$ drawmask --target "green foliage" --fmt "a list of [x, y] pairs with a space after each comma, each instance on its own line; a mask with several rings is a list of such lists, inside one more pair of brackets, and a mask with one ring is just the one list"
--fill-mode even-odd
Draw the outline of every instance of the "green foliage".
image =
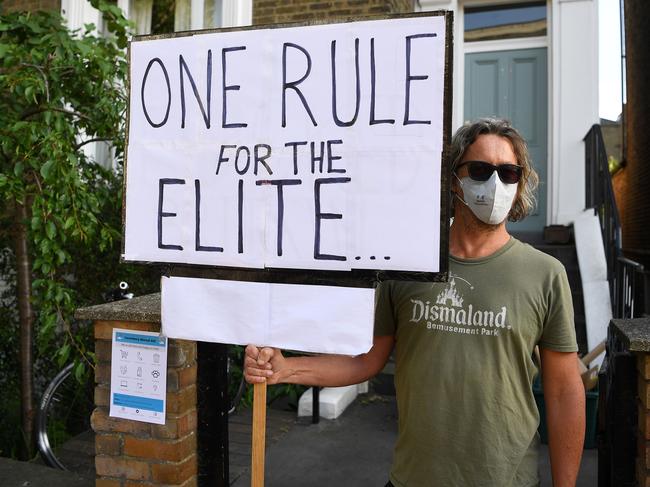
[[[21, 435], [16, 425], [20, 424], [18, 385], [18, 316], [16, 310], [14, 256], [7, 248], [12, 246], [14, 229], [17, 223], [16, 207], [23, 204], [28, 210], [26, 225], [32, 277], [32, 302], [37, 318], [35, 325], [38, 348], [34, 365], [36, 395], [66, 361], [78, 360], [74, 375], [81, 379], [89, 373], [83, 364], [92, 364], [91, 331], [86, 324], [75, 322], [72, 316], [75, 309], [81, 306], [102, 302], [104, 293], [125, 279], [138, 295], [155, 290], [157, 269], [119, 266], [121, 203], [121, 162], [123, 154], [127, 67], [125, 56], [128, 24], [115, 4], [101, 0], [92, 0], [92, 4], [101, 10], [112, 36], [102, 37], [93, 34], [94, 26], [88, 25], [83, 31], [69, 32], [58, 13], [48, 12], [0, 14], [0, 250], [0, 281], [2, 308], [0, 312], [0, 386], [5, 393], [0, 403], [0, 455], [13, 455]], [[110, 141], [118, 170], [102, 168], [83, 151], [90, 141]]]
[[28, 241], [32, 255], [33, 273], [33, 303], [38, 312], [38, 341], [41, 351], [45, 351], [61, 328], [67, 333], [66, 343], [57, 351], [60, 364], [69, 358], [72, 349], [84, 355], [85, 345], [71, 333], [70, 318], [78, 302], [67, 271], [73, 263], [74, 250], [80, 245], [105, 252], [120, 235], [117, 227], [98, 218], [115, 197], [113, 193], [118, 175], [103, 169], [84, 153], [83, 148], [91, 140], [113, 141], [117, 161], [122, 158], [125, 103], [126, 60], [117, 43], [122, 37], [104, 38], [93, 35], [90, 26], [83, 32], [70, 33], [57, 13], [40, 12], [0, 15], [0, 200], [3, 206], [2, 219], [15, 220], [13, 210], [17, 203], [29, 207]]
[[[90, 372], [83, 364], [93, 366], [93, 355], [90, 349], [92, 334], [88, 326], [73, 319], [74, 309], [103, 301], [105, 292], [123, 280], [129, 282], [132, 291], [139, 295], [158, 290], [159, 268], [119, 265], [122, 199], [121, 172], [125, 136], [127, 66], [124, 48], [127, 44], [129, 24], [115, 3], [107, 0], [90, 0], [91, 4], [102, 12], [104, 21], [111, 34], [106, 37], [97, 36], [91, 24], [82, 31], [68, 32], [59, 13], [49, 12], [0, 14], [0, 387], [5, 393], [0, 400], [0, 455], [14, 455], [22, 434], [19, 429], [18, 358], [18, 318], [15, 288], [15, 255], [10, 251], [17, 223], [25, 224], [31, 265], [32, 287], [31, 303], [36, 311], [35, 327], [38, 347], [34, 367], [37, 397], [49, 380], [67, 361], [76, 360], [75, 376], [81, 379]], [[84, 150], [90, 141], [110, 141], [117, 170], [101, 168]], [[19, 206], [27, 207], [28, 217], [24, 222], [16, 217]]]
[[128, 31], [131, 26], [123, 14], [120, 8], [117, 6], [115, 1], [99, 0], [89, 0], [90, 4], [101, 12], [108, 31], [114, 35], [116, 44], [119, 48], [123, 49], [127, 47], [128, 37]]

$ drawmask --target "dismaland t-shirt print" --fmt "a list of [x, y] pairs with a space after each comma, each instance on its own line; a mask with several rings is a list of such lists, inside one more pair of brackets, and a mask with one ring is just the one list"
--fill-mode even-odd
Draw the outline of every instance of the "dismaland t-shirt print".
[[491, 336], [496, 337], [507, 331], [512, 330], [512, 326], [508, 320], [508, 310], [506, 305], [501, 306], [497, 305], [490, 309], [483, 309], [472, 302], [472, 298], [474, 287], [469, 281], [457, 275], [451, 274], [448, 284], [436, 297], [435, 302], [419, 299], [410, 298], [412, 308], [409, 323], [416, 325], [426, 326], [427, 330], [438, 332], [472, 335]]

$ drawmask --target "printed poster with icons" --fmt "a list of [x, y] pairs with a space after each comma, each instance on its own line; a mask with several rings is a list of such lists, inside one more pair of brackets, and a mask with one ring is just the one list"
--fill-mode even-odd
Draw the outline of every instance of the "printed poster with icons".
[[134, 331], [121, 329], [113, 329], [112, 352], [110, 416], [139, 421], [160, 424], [165, 424], [167, 351], [167, 338], [155, 332]]

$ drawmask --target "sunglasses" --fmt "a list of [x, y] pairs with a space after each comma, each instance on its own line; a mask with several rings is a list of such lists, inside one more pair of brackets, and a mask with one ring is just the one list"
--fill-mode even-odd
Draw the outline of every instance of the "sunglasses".
[[462, 167], [467, 165], [469, 177], [473, 180], [482, 182], [489, 180], [495, 170], [497, 172], [499, 177], [502, 182], [506, 184], [513, 184], [518, 183], [522, 175], [522, 167], [515, 164], [506, 164], [494, 165], [484, 161], [465, 161], [457, 166], [455, 170], [456, 172]]

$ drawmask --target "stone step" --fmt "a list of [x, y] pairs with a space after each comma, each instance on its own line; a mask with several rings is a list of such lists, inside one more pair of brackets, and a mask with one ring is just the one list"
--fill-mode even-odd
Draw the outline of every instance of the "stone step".
[[[352, 402], [356, 399], [357, 395], [368, 392], [368, 381], [360, 384], [341, 387], [325, 387], [320, 390], [319, 399], [319, 409], [320, 417], [327, 419], [335, 419], [339, 417]], [[313, 388], [310, 388], [304, 392], [299, 401], [298, 412], [298, 417], [312, 416], [313, 406]]]

